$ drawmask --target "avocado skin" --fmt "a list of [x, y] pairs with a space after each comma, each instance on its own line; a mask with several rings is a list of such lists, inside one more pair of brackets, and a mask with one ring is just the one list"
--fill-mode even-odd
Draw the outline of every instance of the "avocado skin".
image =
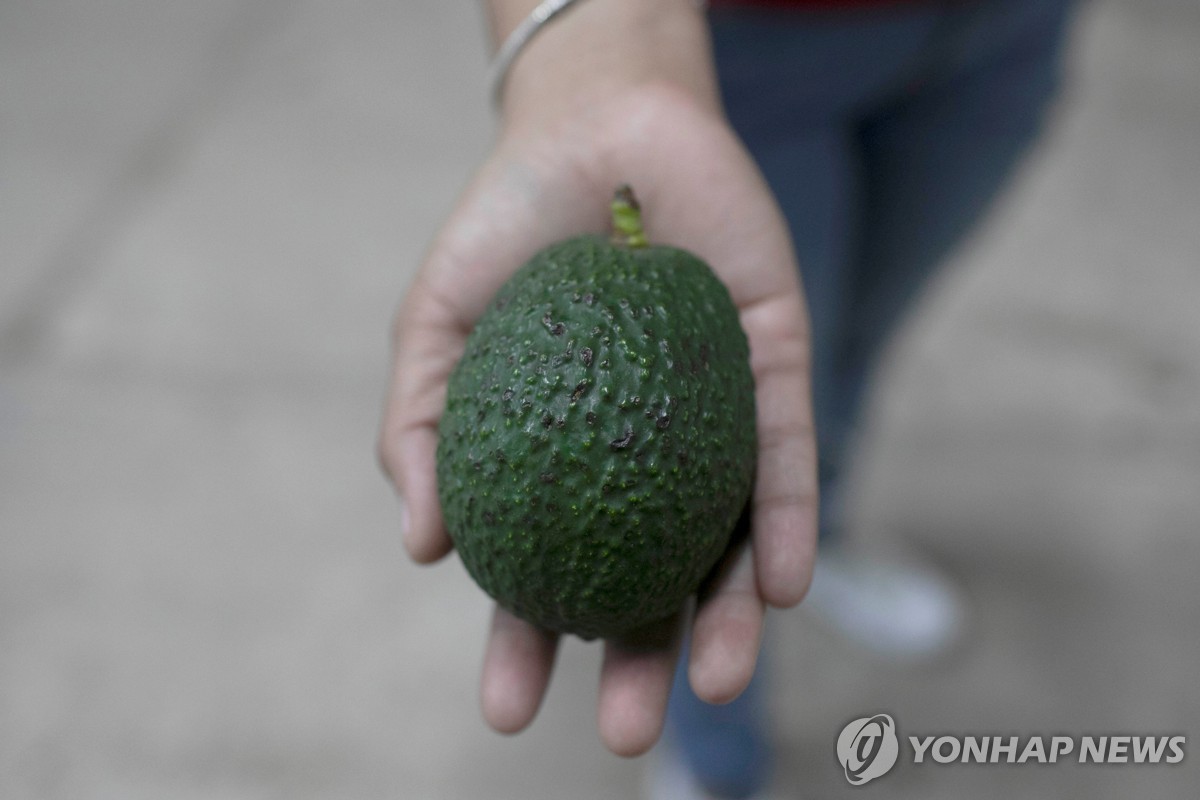
[[727, 289], [704, 262], [686, 251], [666, 246], [626, 247], [597, 236], [581, 236], [543, 249], [502, 286], [468, 338], [464, 353], [449, 380], [437, 454], [439, 494], [446, 526], [467, 571], [503, 608], [543, 628], [591, 638], [612, 636], [677, 612], [720, 558], [751, 490], [756, 453], [754, 393], [747, 341]]

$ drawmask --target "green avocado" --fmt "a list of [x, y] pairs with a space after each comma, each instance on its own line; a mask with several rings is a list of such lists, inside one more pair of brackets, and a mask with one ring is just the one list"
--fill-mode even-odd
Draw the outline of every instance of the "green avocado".
[[464, 353], [449, 380], [437, 454], [439, 495], [447, 529], [468, 572], [503, 608], [543, 628], [591, 638], [612, 636], [677, 612], [721, 557], [750, 493], [756, 456], [755, 403], [747, 340], [727, 289], [703, 260], [681, 249], [646, 244], [637, 203], [628, 187], [621, 187], [613, 204], [616, 233], [610, 238], [587, 234], [550, 246], [532, 258], [502, 286], [468, 338]]

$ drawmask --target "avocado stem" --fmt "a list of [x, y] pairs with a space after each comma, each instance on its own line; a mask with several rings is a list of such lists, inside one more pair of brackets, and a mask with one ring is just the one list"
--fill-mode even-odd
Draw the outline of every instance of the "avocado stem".
[[640, 206], [630, 186], [626, 183], [616, 190], [611, 206], [613, 226], [612, 240], [615, 244], [631, 248], [647, 247], [648, 243], [643, 227]]

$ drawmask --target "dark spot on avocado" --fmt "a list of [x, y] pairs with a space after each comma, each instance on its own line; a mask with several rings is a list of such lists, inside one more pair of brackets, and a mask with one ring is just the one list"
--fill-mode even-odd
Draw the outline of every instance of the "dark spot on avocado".
[[570, 397], [571, 402], [576, 402], [585, 395], [590, 385], [590, 381], [584, 380], [579, 382], [571, 394]]
[[507, 388], [502, 394], [502, 400], [507, 402], [511, 400], [514, 395], [513, 389]]
[[670, 426], [671, 419], [670, 415], [664, 413], [657, 418], [655, 425], [658, 430], [664, 430]]
[[619, 439], [613, 440], [609, 442], [609, 448], [615, 451], [623, 450], [630, 446], [634, 439], [634, 431], [631, 426], [627, 426], [623, 436]]
[[585, 420], [588, 425], [594, 425], [597, 418], [595, 413], [591, 411], [588, 411], [585, 416]]
[[595, 299], [593, 293], [589, 292], [584, 294], [582, 299], [584, 303], [589, 306], [593, 305]]
[[554, 417], [549, 413], [547, 412], [543, 414], [541, 419], [541, 423], [544, 428], [549, 429], [553, 425], [554, 421]]
[[548, 310], [542, 318], [542, 323], [552, 335], [558, 336], [563, 334], [566, 329], [564, 324], [560, 322], [553, 322], [552, 319], [551, 314]]
[[581, 348], [580, 355], [581, 359], [585, 366], [590, 366], [593, 359], [593, 351], [587, 347]]
[[544, 472], [539, 475], [539, 481], [546, 484], [551, 484], [556, 482], [557, 478], [555, 474], [550, 472]]

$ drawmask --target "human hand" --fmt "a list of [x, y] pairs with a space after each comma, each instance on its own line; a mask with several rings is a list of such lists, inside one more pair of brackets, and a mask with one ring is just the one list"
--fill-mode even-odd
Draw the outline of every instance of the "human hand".
[[[749, 341], [756, 392], [759, 451], [751, 514], [750, 546], [733, 550], [705, 587], [690, 618], [692, 642], [688, 676], [698, 696], [710, 702], [728, 702], [744, 689], [754, 670], [766, 606], [788, 607], [800, 601], [808, 585], [816, 539], [816, 450], [809, 399], [807, 327], [797, 274], [785, 225], [758, 172], [723, 119], [709, 83], [705, 34], [681, 16], [654, 41], [699, 34], [701, 45], [679, 57], [627, 48], [618, 62], [596, 39], [606, 23], [646, 25], [645, 20], [597, 18], [617, 7], [583, 4], [560, 24], [552, 43], [523, 55], [510, 80], [501, 137], [435, 239], [396, 316], [393, 378], [380, 440], [381, 459], [406, 505], [405, 544], [414, 561], [436, 562], [453, 548], [440, 513], [435, 474], [436, 435], [448, 378], [463, 350], [466, 336], [503, 281], [544, 245], [584, 232], [606, 230], [611, 190], [630, 182], [643, 202], [650, 241], [688, 248], [710, 264], [730, 290]], [[606, 746], [619, 755], [637, 755], [649, 749], [660, 735], [683, 623], [685, 614], [605, 642], [598, 710], [599, 729]], [[482, 708], [487, 722], [501, 732], [518, 732], [533, 720], [552, 671], [558, 637], [495, 609], [482, 675]], [[596, 82], [536, 67], [563, 62], [573, 33], [569, 22], [607, 62]], [[568, 62], [584, 70], [578, 51]]]

